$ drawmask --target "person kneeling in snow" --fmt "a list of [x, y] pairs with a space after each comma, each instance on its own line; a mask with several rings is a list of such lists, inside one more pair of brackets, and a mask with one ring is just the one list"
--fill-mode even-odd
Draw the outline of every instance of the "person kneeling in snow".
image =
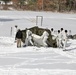
[[19, 28], [16, 34], [17, 46], [17, 48], [21, 47], [21, 45], [22, 33], [20, 29]]

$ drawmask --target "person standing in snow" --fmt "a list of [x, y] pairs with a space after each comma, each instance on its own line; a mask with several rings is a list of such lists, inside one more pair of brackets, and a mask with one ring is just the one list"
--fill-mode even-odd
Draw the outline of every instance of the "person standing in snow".
[[60, 48], [62, 47], [61, 42], [61, 34], [59, 29], [58, 31], [57, 38], [56, 39], [57, 43], [57, 47]]
[[25, 44], [26, 46], [33, 45], [32, 38], [32, 32], [29, 30], [26, 31], [26, 35]]
[[62, 29], [61, 27], [61, 33], [60, 31], [61, 35], [61, 39], [63, 39], [64, 31], [63, 27]]
[[22, 33], [20, 29], [19, 28], [16, 34], [17, 46], [17, 48], [21, 47], [21, 45]]
[[64, 30], [63, 28], [59, 29], [62, 31], [60, 31], [61, 39], [61, 44], [63, 48], [63, 42], [62, 42], [64, 38], [64, 33], [65, 35]]
[[67, 43], [68, 37], [67, 30], [65, 30], [65, 34], [64, 32], [62, 43], [63, 43], [63, 49], [65, 50], [66, 45]]
[[54, 32], [54, 29], [52, 27], [51, 30], [52, 39], [55, 40], [57, 36]]
[[44, 31], [43, 35], [41, 36], [43, 39], [43, 45], [44, 47], [48, 47], [47, 43], [46, 43], [49, 35], [47, 31]]

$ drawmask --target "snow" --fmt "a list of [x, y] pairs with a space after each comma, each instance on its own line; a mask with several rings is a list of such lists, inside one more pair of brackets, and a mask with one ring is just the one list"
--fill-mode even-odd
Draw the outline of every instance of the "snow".
[[26, 11], [18, 11], [20, 12], [16, 11], [0, 11], [0, 26], [1, 24], [0, 29], [0, 33], [1, 31], [0, 36], [10, 36], [10, 32], [11, 26], [14, 27], [15, 25], [19, 25], [17, 26], [21, 29], [29, 28], [35, 26], [36, 26], [36, 16], [43, 16], [43, 22], [42, 26], [41, 26], [40, 22], [37, 26], [51, 29], [52, 27], [56, 30], [60, 29], [62, 27], [65, 29], [69, 30], [67, 31], [71, 30], [72, 34], [76, 34], [76, 29], [75, 31], [76, 25], [76, 14], [69, 14], [59, 13], [45, 12], [40, 12]]
[[[63, 49], [62, 48], [58, 49], [60, 48], [44, 47], [39, 47], [31, 46], [18, 48], [16, 47], [16, 43], [14, 42], [14, 38], [11, 36], [10, 31], [11, 27], [15, 28], [13, 27], [16, 25], [18, 25], [18, 28], [22, 29], [29, 28], [33, 26], [36, 26], [36, 16], [42, 16], [44, 17], [43, 22], [43, 26], [37, 25], [40, 27], [49, 28], [54, 27], [55, 30], [60, 29], [62, 26], [65, 29], [70, 30], [73, 32], [70, 34], [76, 34], [76, 20], [76, 14], [69, 14], [59, 13], [45, 12], [41, 12], [25, 11], [0, 11], [0, 75], [76, 75], [76, 40], [69, 39], [67, 47], [66, 47], [68, 51], [63, 51]], [[12, 34], [14, 33], [14, 29], [13, 28]]]

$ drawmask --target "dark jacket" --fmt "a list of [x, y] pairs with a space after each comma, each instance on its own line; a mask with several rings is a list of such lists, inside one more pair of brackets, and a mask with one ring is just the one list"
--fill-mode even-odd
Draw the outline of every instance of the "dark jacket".
[[22, 39], [22, 32], [19, 30], [16, 34], [16, 38], [21, 39]]

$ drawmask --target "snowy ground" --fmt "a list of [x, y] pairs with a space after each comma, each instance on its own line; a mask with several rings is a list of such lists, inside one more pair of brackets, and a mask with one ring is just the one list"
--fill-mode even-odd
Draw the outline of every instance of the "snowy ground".
[[23, 11], [17, 12], [19, 11], [0, 11], [0, 75], [76, 75], [76, 40], [72, 40], [70, 39], [68, 43], [70, 45], [66, 48], [70, 51], [63, 51], [62, 49], [54, 48], [48, 48], [40, 47], [42, 48], [34, 47], [28, 47], [16, 48], [16, 43], [14, 43], [14, 39], [10, 34], [10, 28], [13, 27], [15, 26], [13, 25], [18, 25], [19, 28], [24, 29], [27, 27], [31, 27], [36, 25], [36, 16], [43, 16], [44, 18], [43, 22], [43, 26], [41, 27], [49, 28], [54, 27], [56, 30], [62, 28], [60, 27], [64, 27], [64, 29], [72, 30], [72, 34], [75, 34], [76, 32], [76, 14], [62, 14], [58, 13], [44, 12], [37, 12]]
[[[11, 27], [15, 27], [13, 26], [18, 25], [18, 28], [22, 29], [29, 28], [33, 26], [36, 26], [36, 16], [43, 16], [43, 22], [42, 27], [49, 28], [50, 30], [53, 26], [54, 30], [57, 30], [61, 28], [62, 27], [65, 29], [73, 31], [72, 32], [72, 34], [76, 34], [76, 14], [69, 14], [59, 13], [45, 12], [35, 12], [31, 11], [33, 12], [29, 11], [0, 11], [0, 36], [10, 36], [10, 33]], [[40, 21], [40, 17], [39, 20], [38, 18], [39, 22], [37, 26], [41, 27]]]
[[40, 47], [42, 48], [34, 47], [28, 47], [16, 48], [16, 44], [13, 42], [14, 40], [13, 38], [5, 37], [0, 37], [0, 75], [51, 75], [49, 74], [56, 75], [75, 75], [76, 73], [76, 40], [70, 40], [71, 44], [72, 45], [66, 48], [69, 49], [67, 48], [71, 49], [69, 51], [65, 51], [65, 53], [62, 49], [54, 48], [46, 48]]

